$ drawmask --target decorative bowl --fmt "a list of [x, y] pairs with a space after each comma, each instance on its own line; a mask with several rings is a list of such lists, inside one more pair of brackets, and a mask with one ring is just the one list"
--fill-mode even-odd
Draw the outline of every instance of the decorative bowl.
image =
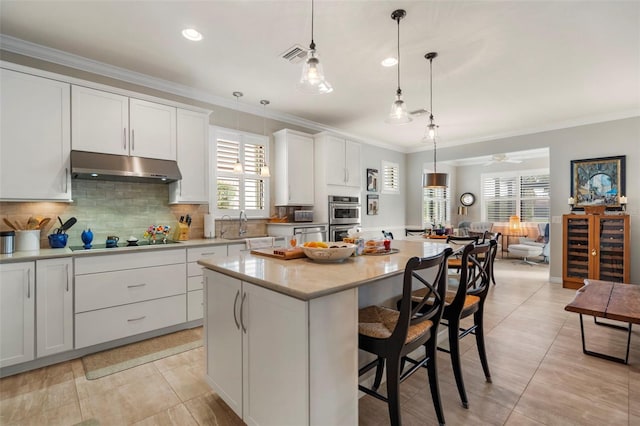
[[322, 262], [339, 262], [343, 261], [352, 255], [357, 245], [343, 242], [326, 242], [330, 246], [327, 248], [301, 247], [307, 257], [315, 261]]
[[63, 248], [66, 246], [68, 238], [68, 234], [49, 234], [48, 237], [49, 243], [51, 248]]

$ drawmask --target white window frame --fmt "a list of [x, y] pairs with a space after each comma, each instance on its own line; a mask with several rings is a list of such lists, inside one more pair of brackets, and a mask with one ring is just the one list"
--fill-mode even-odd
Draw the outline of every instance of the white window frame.
[[[398, 163], [391, 162], [383, 160], [381, 163], [381, 194], [400, 194], [400, 167]], [[387, 186], [387, 170], [390, 170], [396, 177], [395, 181], [395, 185]]]
[[[210, 139], [210, 165], [210, 177], [212, 184], [210, 194], [210, 212], [214, 217], [219, 218], [225, 215], [229, 215], [233, 217], [234, 212], [238, 214], [243, 209], [248, 218], [269, 218], [271, 209], [270, 184], [270, 177], [263, 177], [257, 174], [244, 172], [240, 174], [232, 173], [219, 173], [217, 167], [217, 145], [219, 138], [240, 143], [240, 162], [244, 165], [244, 143], [260, 144], [264, 146], [267, 163], [269, 165], [269, 138], [270, 137], [216, 126], [211, 126]], [[239, 209], [218, 209], [217, 205], [218, 177], [231, 177], [240, 179], [240, 204]], [[245, 203], [244, 190], [244, 182], [245, 178], [260, 179], [264, 181], [264, 209], [246, 209], [244, 203]]]
[[[482, 173], [480, 177], [481, 181], [481, 221], [488, 221], [487, 210], [487, 205], [488, 199], [485, 194], [485, 190], [484, 186], [487, 178], [500, 177], [515, 178], [516, 182], [515, 195], [514, 199], [515, 205], [515, 211], [512, 215], [516, 215], [522, 219], [521, 210], [521, 200], [526, 200], [531, 198], [521, 198], [521, 177], [525, 176], [550, 175], [549, 169], [544, 168], [542, 169], [537, 169], [519, 170], [503, 172], [489, 173]], [[493, 222], [497, 225], [507, 225], [509, 222]], [[544, 223], [542, 222], [529, 222], [532, 223]], [[529, 221], [523, 220], [523, 224]], [[549, 206], [550, 204], [550, 194], [549, 196]], [[550, 222], [550, 217], [546, 219]]]

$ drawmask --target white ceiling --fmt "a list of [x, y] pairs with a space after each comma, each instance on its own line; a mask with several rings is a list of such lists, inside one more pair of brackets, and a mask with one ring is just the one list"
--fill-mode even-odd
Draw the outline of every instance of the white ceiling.
[[[440, 54], [433, 62], [434, 110], [436, 122], [440, 127], [441, 147], [619, 118], [640, 115], [640, 1], [315, 1], [315, 42], [327, 77], [336, 90], [329, 95], [306, 95], [295, 88], [302, 67], [285, 62], [280, 55], [295, 44], [310, 45], [311, 1], [22, 1], [2, 0], [0, 4], [0, 33], [197, 89], [201, 93], [231, 101], [233, 90], [245, 92], [241, 102], [259, 107], [259, 99], [271, 100], [270, 110], [316, 122], [365, 140], [393, 145], [406, 152], [427, 148], [421, 143], [427, 116], [417, 117], [409, 125], [393, 126], [384, 123], [396, 90], [396, 68], [382, 68], [380, 61], [396, 52], [396, 26], [390, 15], [394, 9], [404, 8], [408, 15], [401, 23], [401, 84], [409, 110], [428, 107], [428, 64], [423, 55], [433, 50]], [[185, 40], [179, 33], [188, 26], [202, 31], [205, 40], [196, 43]]]

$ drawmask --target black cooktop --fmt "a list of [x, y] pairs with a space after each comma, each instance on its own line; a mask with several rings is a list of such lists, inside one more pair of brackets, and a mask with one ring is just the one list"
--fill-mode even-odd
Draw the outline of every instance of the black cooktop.
[[146, 240], [140, 240], [133, 244], [125, 242], [119, 242], [116, 247], [111, 247], [107, 248], [105, 243], [97, 244], [92, 244], [90, 249], [85, 249], [83, 245], [73, 246], [68, 247], [73, 251], [79, 251], [88, 250], [103, 249], [116, 250], [119, 248], [141, 246], [162, 246], [168, 244], [176, 244], [180, 242], [170, 240], [166, 240], [166, 242], [158, 241], [154, 244], [150, 244], [150, 242]]

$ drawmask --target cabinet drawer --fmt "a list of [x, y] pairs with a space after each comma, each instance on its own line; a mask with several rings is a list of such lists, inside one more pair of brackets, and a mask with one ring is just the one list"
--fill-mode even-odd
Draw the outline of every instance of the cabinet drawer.
[[143, 253], [130, 253], [114, 254], [77, 258], [75, 261], [75, 274], [78, 275], [102, 272], [159, 266], [163, 265], [184, 263], [186, 255], [184, 249], [176, 249], [172, 250], [158, 249]]
[[203, 274], [203, 267], [201, 266], [196, 262], [191, 262], [187, 264], [187, 276], [190, 277], [202, 276]]
[[76, 349], [85, 347], [158, 329], [181, 323], [186, 321], [186, 294], [170, 297], [88, 312], [75, 314], [76, 344]]
[[185, 293], [186, 268], [185, 264], [178, 264], [120, 271], [108, 272], [76, 276], [75, 281], [75, 313], [82, 312], [175, 295]]
[[203, 318], [203, 290], [197, 290], [188, 292], [187, 297], [187, 321], [191, 321]]
[[203, 289], [204, 279], [203, 275], [199, 276], [187, 277], [187, 291], [190, 291]]
[[217, 245], [213, 246], [209, 246], [193, 248], [187, 248], [187, 262], [195, 262], [203, 258], [215, 256], [227, 256], [227, 245]]

